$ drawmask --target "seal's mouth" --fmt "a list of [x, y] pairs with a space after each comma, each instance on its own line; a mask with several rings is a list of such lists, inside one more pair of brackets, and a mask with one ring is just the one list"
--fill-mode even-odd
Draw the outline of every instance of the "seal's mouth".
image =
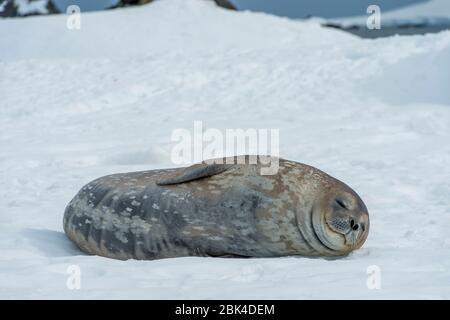
[[[311, 214], [312, 228], [316, 239], [321, 246], [324, 251], [331, 255], [339, 256], [348, 254], [352, 249], [352, 247], [349, 247], [343, 232], [338, 232], [329, 225], [327, 221], [325, 212], [320, 209], [320, 207], [317, 207], [311, 210]], [[344, 224], [338, 226], [343, 230]]]

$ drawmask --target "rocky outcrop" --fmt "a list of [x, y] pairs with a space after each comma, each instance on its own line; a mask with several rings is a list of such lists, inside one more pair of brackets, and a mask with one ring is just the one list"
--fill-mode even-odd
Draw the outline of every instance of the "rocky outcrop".
[[[42, 15], [58, 13], [60, 12], [51, 0], [0, 0], [0, 17], [22, 17], [34, 15]], [[146, 4], [151, 2], [154, 0], [120, 0], [117, 4], [108, 9], [112, 9], [121, 7]], [[238, 9], [233, 5], [231, 1], [227, 0], [213, 0], [217, 5], [224, 8], [234, 10]]]
[[[117, 5], [114, 6], [114, 8], [127, 6], [134, 5], [140, 5], [149, 3], [153, 1], [154, 0], [120, 0]], [[237, 8], [228, 0], [214, 0], [215, 3], [219, 6], [224, 8], [233, 10], [237, 10]]]
[[116, 8], [135, 5], [140, 5], [149, 3], [153, 1], [154, 0], [119, 0], [117, 4], [110, 8]]
[[59, 13], [59, 11], [51, 0], [0, 0], [0, 17], [22, 17], [34, 15], [41, 15]]
[[228, 0], [214, 0], [217, 5], [224, 8], [232, 10], [237, 10], [237, 8]]

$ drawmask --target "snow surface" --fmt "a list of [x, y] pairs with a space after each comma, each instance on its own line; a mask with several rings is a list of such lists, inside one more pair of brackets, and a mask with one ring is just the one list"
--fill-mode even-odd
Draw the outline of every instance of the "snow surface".
[[[366, 40], [310, 22], [301, 22], [259, 13], [226, 11], [202, 0], [165, 0], [143, 7], [82, 14], [81, 30], [67, 30], [65, 16], [55, 16], [0, 20], [0, 298], [56, 298], [60, 299], [123, 298], [331, 298], [450, 298], [450, 89], [450, 31], [427, 35]], [[363, 248], [343, 259], [331, 260], [296, 257], [261, 259], [182, 258], [153, 261], [119, 261], [82, 254], [65, 236], [62, 230], [62, 217], [65, 206], [82, 186], [93, 179], [111, 173], [170, 167], [171, 133], [176, 128], [192, 129], [194, 120], [203, 120], [204, 128], [279, 128], [281, 156], [316, 166], [352, 186], [363, 198], [371, 215], [370, 235]], [[381, 289], [367, 289], [367, 268], [373, 264], [381, 268]], [[70, 265], [81, 267], [81, 290], [69, 290], [66, 285]]]
[[[429, 1], [419, 3], [388, 11], [384, 11], [382, 6], [381, 8], [381, 26], [396, 26], [416, 24], [435, 25], [450, 25], [450, 1], [446, 0], [427, 0]], [[360, 25], [365, 26], [369, 15], [362, 15], [362, 16], [331, 19], [328, 21], [342, 25], [344, 27], [348, 27], [356, 25]]]

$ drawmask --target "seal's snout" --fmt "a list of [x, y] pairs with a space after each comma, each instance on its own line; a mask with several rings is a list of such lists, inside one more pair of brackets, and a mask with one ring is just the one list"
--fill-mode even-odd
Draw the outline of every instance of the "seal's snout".
[[331, 232], [340, 235], [342, 241], [342, 250], [344, 251], [356, 249], [361, 247], [368, 235], [369, 219], [367, 208], [359, 197], [352, 192], [339, 192], [339, 194], [331, 198], [329, 204], [329, 208], [326, 215], [326, 223]]
[[[337, 229], [348, 229], [348, 231], [365, 231], [366, 220], [368, 215], [366, 212], [367, 210], [360, 205], [357, 205], [356, 208], [350, 208], [353, 206], [348, 204], [348, 201], [344, 201], [341, 197], [335, 198], [335, 204], [333, 207], [335, 216], [338, 219], [333, 219], [332, 223], [336, 224]], [[345, 228], [340, 228], [343, 223]], [[346, 218], [341, 221], [343, 216]], [[347, 230], [344, 231], [347, 233]]]
[[360, 217], [359, 222], [357, 220], [353, 219], [350, 220], [350, 226], [352, 230], [352, 231], [357, 232], [355, 231], [360, 231], [364, 232], [366, 228], [366, 224], [365, 219], [361, 218]]

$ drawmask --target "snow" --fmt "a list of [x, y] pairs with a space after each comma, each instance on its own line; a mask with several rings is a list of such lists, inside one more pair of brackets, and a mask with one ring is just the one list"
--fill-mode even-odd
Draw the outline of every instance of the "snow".
[[[267, 299], [330, 298], [392, 299], [450, 298], [450, 178], [450, 31], [427, 35], [364, 40], [334, 29], [324, 28], [315, 22], [301, 22], [259, 13], [227, 11], [203, 0], [163, 0], [143, 7], [82, 14], [81, 30], [66, 29], [66, 16], [55, 16], [0, 20], [0, 254], [0, 298], [12, 299], [199, 298]], [[280, 129], [280, 151], [282, 157], [316, 166], [352, 186], [365, 201], [371, 216], [371, 231], [364, 247], [345, 258], [333, 260], [296, 257], [255, 259], [182, 258], [153, 261], [119, 261], [83, 254], [63, 235], [62, 224], [63, 209], [81, 187], [95, 178], [112, 173], [171, 167], [171, 133], [178, 128], [193, 129], [194, 120], [202, 120], [204, 128], [255, 128]], [[368, 289], [367, 283], [371, 266], [379, 266], [381, 273], [381, 289]], [[73, 266], [80, 266], [82, 288], [71, 290], [66, 286]]]
[[17, 11], [19, 15], [23, 16], [25, 15], [37, 13], [42, 14], [47, 14], [48, 12], [47, 8], [48, 2], [48, 0], [39, 0], [30, 2], [29, 0], [14, 0], [17, 7]]
[[3, 0], [0, 4], [0, 12], [3, 12], [5, 10], [7, 3], [8, 5], [9, 0]]
[[[448, 0], [430, 0], [388, 11], [384, 11], [382, 7], [380, 7], [381, 11], [381, 20], [382, 26], [396, 26], [416, 24], [435, 25], [450, 25], [450, 4]], [[356, 25], [361, 25], [365, 26], [368, 15], [362, 15], [364, 16], [338, 18], [328, 20], [331, 22], [336, 23], [344, 27], [348, 27]]]

